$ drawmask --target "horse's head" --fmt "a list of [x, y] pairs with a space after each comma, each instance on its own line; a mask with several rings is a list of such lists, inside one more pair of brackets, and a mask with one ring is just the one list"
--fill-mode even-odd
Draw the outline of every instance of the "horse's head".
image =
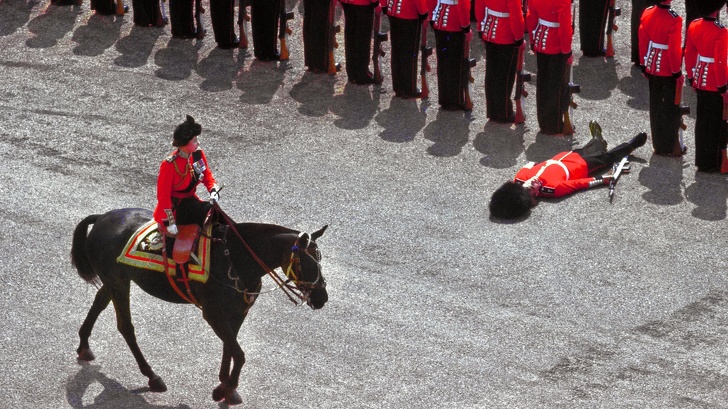
[[328, 226], [324, 227], [310, 235], [307, 233], [301, 233], [292, 248], [292, 253], [287, 267], [285, 271], [288, 278], [302, 294], [305, 301], [312, 309], [321, 309], [328, 300], [328, 294], [326, 288], [326, 282], [322, 273], [322, 268], [320, 264], [321, 256], [316, 240], [321, 237]]

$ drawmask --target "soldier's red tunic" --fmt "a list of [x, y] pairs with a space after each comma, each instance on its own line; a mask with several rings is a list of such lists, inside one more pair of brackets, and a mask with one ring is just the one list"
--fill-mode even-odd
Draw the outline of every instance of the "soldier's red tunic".
[[383, 7], [387, 7], [387, 16], [404, 19], [413, 20], [419, 19], [421, 15], [426, 15], [429, 11], [426, 0], [380, 0], [380, 5]]
[[572, 47], [572, 39], [573, 35], [572, 22], [572, 13], [570, 0], [528, 0], [528, 6], [526, 22], [530, 35], [530, 39], [533, 50], [545, 54], [570, 54]]
[[[174, 201], [186, 198], [197, 197], [196, 188], [201, 183], [210, 191], [216, 184], [203, 150], [199, 149], [194, 153], [185, 158], [176, 151], [169, 156], [161, 163], [157, 182], [157, 204], [153, 216], [156, 222], [163, 222], [167, 217], [165, 210], [174, 209]], [[200, 158], [194, 160], [198, 154]]]
[[697, 19], [690, 24], [686, 43], [685, 56], [685, 64], [688, 78], [693, 80], [692, 84], [695, 88], [708, 91], [719, 91], [724, 92], [728, 79], [728, 30], [714, 19]]
[[560, 153], [548, 160], [537, 164], [532, 163], [520, 169], [515, 178], [516, 182], [524, 183], [533, 178], [538, 179], [541, 183], [541, 187], [537, 196], [556, 197], [560, 197], [565, 196], [579, 190], [590, 188], [590, 182], [594, 182], [597, 179], [588, 176], [589, 170], [586, 161], [576, 152], [570, 151]]
[[506, 44], [510, 45], [523, 38], [525, 30], [525, 21], [523, 15], [521, 0], [475, 0], [475, 15], [478, 22], [477, 31], [482, 33], [482, 40], [498, 44]]
[[672, 10], [669, 5], [660, 4], [646, 8], [642, 16], [639, 29], [639, 45], [640, 65], [644, 67], [646, 73], [658, 76], [673, 76], [682, 71], [682, 51], [681, 47], [682, 35], [682, 25], [683, 19]]
[[432, 16], [431, 20], [435, 29], [443, 31], [460, 32], [470, 27], [470, 18], [471, 4], [470, 0], [430, 0], [430, 8], [432, 11]]

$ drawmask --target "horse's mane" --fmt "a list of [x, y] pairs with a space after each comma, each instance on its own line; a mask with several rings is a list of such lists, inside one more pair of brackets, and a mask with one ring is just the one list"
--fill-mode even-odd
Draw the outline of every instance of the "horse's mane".
[[244, 223], [236, 223], [236, 228], [242, 233], [247, 233], [263, 235], [272, 235], [290, 233], [298, 233], [298, 231], [282, 226], [273, 224], [263, 223], [246, 222]]

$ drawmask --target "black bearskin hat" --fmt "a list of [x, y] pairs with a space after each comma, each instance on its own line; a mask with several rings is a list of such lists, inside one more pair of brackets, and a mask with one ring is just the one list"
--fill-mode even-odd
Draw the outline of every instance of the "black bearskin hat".
[[493, 193], [489, 206], [491, 215], [497, 218], [504, 219], [516, 219], [526, 214], [535, 204], [531, 197], [530, 192], [522, 185], [513, 181], [505, 183]]
[[703, 17], [721, 9], [727, 2], [724, 0], [686, 0], [686, 8], [691, 8], [694, 12], [698, 13], [698, 17]]
[[176, 147], [186, 146], [192, 138], [201, 134], [202, 128], [200, 124], [194, 122], [194, 118], [189, 115], [186, 116], [186, 121], [176, 127], [174, 133], [172, 145]]

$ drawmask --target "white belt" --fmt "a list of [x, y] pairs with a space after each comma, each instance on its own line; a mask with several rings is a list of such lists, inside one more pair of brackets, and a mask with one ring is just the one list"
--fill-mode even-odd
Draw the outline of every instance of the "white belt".
[[545, 170], [545, 168], [551, 165], [558, 165], [564, 170], [567, 180], [569, 179], [570, 174], [568, 169], [564, 163], [560, 161], [550, 159], [548, 160], [547, 160], [542, 170]]
[[539, 24], [544, 26], [552, 28], [556, 28], [560, 27], [560, 24], [557, 22], [552, 22], [544, 20], [539, 18]]
[[698, 55], [698, 61], [705, 63], [714, 63], [714, 58], [710, 57], [705, 57]]
[[657, 49], [666, 50], [668, 49], [668, 45], [667, 44], [663, 44], [657, 43], [650, 41], [649, 46], [649, 48], [653, 48]]
[[458, 0], [440, 0], [439, 3], [441, 4], [452, 5], [456, 5], [458, 4]]
[[486, 15], [491, 15], [500, 18], [506, 18], [510, 16], [510, 14], [508, 13], [499, 12], [488, 8], [486, 6]]

